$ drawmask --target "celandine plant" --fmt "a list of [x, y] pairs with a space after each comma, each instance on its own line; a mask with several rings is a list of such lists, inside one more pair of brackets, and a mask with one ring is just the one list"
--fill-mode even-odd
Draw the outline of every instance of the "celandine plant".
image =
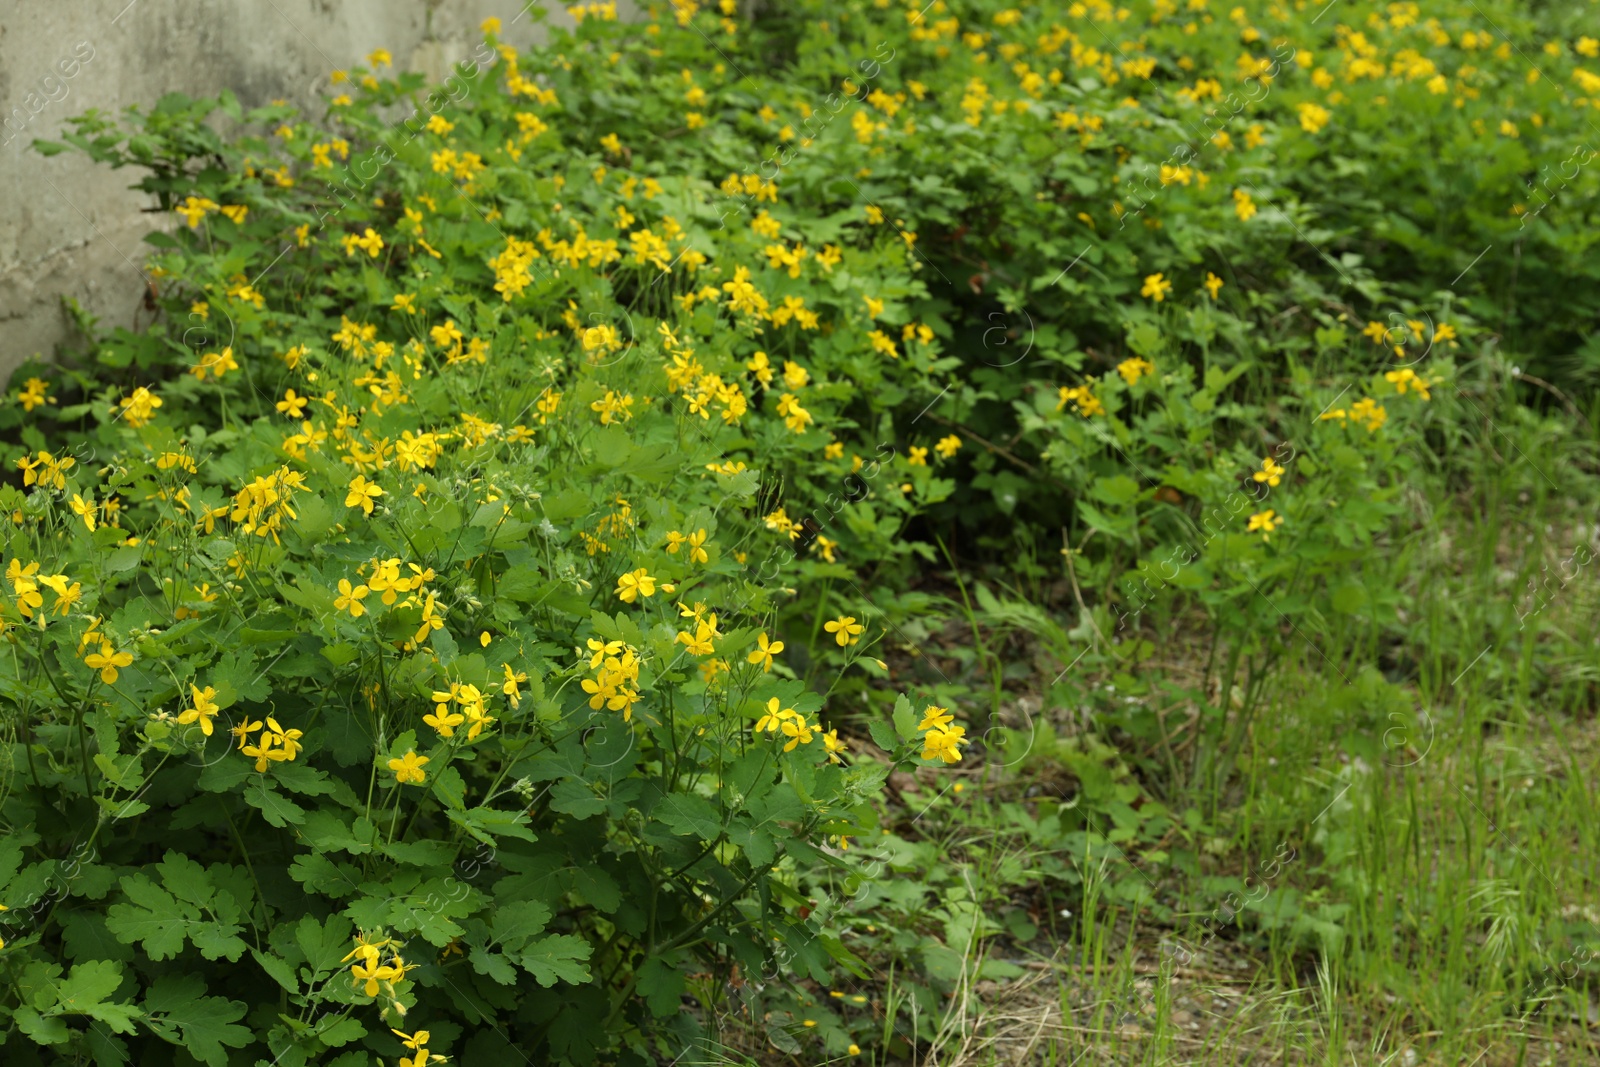
[[[1447, 427], [1458, 353], [1497, 318], [1565, 336], [1593, 317], [1583, 294], [1544, 284], [1507, 319], [1492, 297], [1507, 279], [1591, 273], [1593, 168], [1574, 144], [1599, 85], [1600, 42], [1577, 31], [1545, 42], [1542, 77], [1482, 27], [1482, 5], [1346, 2], [1324, 17], [1305, 5], [892, 3], [787, 3], [746, 20], [732, 1], [676, 0], [626, 24], [607, 3], [574, 8], [579, 27], [526, 54], [502, 44], [492, 19], [475, 57], [432, 93], [380, 51], [334, 80], [322, 115], [171, 96], [120, 121], [83, 115], [65, 142], [113, 166], [132, 166], [169, 225], [154, 236], [146, 329], [99, 331], [79, 365], [26, 371], [0, 415], [16, 468], [3, 566], [6, 840], [1, 852], [7, 1057], [93, 1055], [108, 1063], [150, 1041], [181, 1043], [202, 1061], [367, 1062], [373, 1055], [586, 1061], [684, 1044], [680, 996], [752, 973], [818, 977], [849, 952], [808, 911], [807, 872], [841, 862], [842, 839], [870, 829], [883, 763], [858, 762], [865, 732], [897, 762], [950, 763], [966, 746], [955, 722], [895, 700], [871, 644], [918, 600], [904, 589], [928, 526], [970, 532], [1035, 517], [1072, 531], [1063, 564], [1103, 653], [1126, 617], [1199, 605], [1212, 621], [1200, 762], [1225, 778], [1273, 658], [1301, 632], [1392, 613], [1391, 594], [1343, 577], [1392, 520], [1407, 473]], [[814, 1039], [841, 1055], [894, 1027], [819, 1014]], [[882, 711], [854, 736], [844, 700], [866, 693]], [[1536, 201], [1524, 180], [1548, 159], [1562, 174]], [[1527, 255], [1479, 254], [1516, 233]]]
[[[873, 799], [892, 764], [956, 763], [968, 739], [947, 712], [915, 716], [906, 700], [873, 733], [892, 761], [856, 761], [825, 700], [786, 669], [776, 613], [818, 572], [848, 578], [835, 515], [848, 516], [858, 551], [886, 548], [897, 524], [875, 519], [868, 487], [898, 450], [838, 414], [852, 392], [823, 338], [866, 326], [909, 273], [905, 242], [863, 232], [801, 256], [765, 209], [740, 229], [717, 228], [715, 183], [627, 167], [629, 148], [611, 135], [602, 161], [550, 150], [561, 102], [504, 45], [456, 103], [392, 140], [376, 114], [418, 86], [372, 76], [331, 105], [335, 135], [273, 107], [244, 117], [269, 135], [224, 141], [204, 123], [218, 102], [167, 101], [123, 132], [91, 116], [72, 139], [102, 158], [151, 170], [142, 184], [180, 217], [150, 267], [162, 319], [146, 334], [112, 333], [64, 392], [40, 377], [22, 386], [20, 486], [4, 486], [5, 562], [6, 839], [0, 849], [6, 1062], [145, 1059], [164, 1042], [209, 1065], [465, 1061], [640, 1062], [693, 1036], [682, 1005], [690, 973], [822, 978], [849, 953], [807, 908], [797, 872], [848, 863], [848, 839], [874, 829]], [[866, 649], [880, 635], [865, 604], [806, 618], [830, 673], [886, 670]], [[832, 470], [827, 517], [808, 531], [758, 479], [821, 453]], [[331, 210], [323, 179], [348, 157], [360, 184]]]

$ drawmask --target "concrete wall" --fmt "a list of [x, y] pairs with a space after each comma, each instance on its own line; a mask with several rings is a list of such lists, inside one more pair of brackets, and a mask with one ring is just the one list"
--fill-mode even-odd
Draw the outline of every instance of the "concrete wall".
[[[379, 46], [392, 52], [396, 66], [444, 78], [451, 63], [469, 57], [482, 39], [478, 26], [489, 15], [502, 19], [501, 40], [525, 48], [544, 34], [541, 24], [523, 14], [520, 0], [0, 0], [0, 227], [0, 384], [23, 361], [38, 354], [48, 359], [71, 332], [59, 298], [71, 295], [106, 325], [131, 325], [145, 289], [143, 235], [172, 221], [143, 212], [152, 199], [127, 187], [143, 175], [96, 165], [77, 151], [46, 158], [29, 147], [35, 138], [57, 140], [67, 119], [92, 107], [112, 112], [134, 103], [150, 106], [168, 91], [203, 97], [230, 87], [247, 109], [280, 98], [308, 107], [333, 70], [366, 64], [363, 57]], [[532, 0], [547, 7], [552, 24], [572, 25], [562, 6], [551, 0]]]

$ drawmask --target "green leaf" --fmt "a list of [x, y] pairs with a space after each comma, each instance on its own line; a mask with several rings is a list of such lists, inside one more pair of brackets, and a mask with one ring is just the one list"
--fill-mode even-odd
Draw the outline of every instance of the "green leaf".
[[8, 835], [4, 838], [0, 838], [0, 888], [8, 886], [22, 866], [24, 843], [20, 835]]
[[1123, 474], [1107, 477], [1102, 476], [1095, 481], [1092, 494], [1096, 499], [1111, 505], [1125, 505], [1135, 500], [1140, 491], [1139, 485], [1133, 478]]
[[252, 955], [260, 966], [281, 986], [291, 994], [299, 994], [299, 984], [295, 977], [292, 965], [282, 958], [251, 949]]
[[246, 802], [262, 811], [264, 817], [270, 825], [281, 828], [293, 823], [297, 825], [304, 823], [306, 818], [305, 810], [276, 791], [268, 782], [265, 776], [258, 776], [253, 782], [246, 786], [243, 795]]
[[578, 898], [594, 906], [603, 913], [610, 914], [615, 912], [622, 902], [621, 890], [616, 881], [602, 868], [582, 865], [573, 872], [573, 891]]
[[539, 901], [520, 901], [501, 906], [497, 909], [491, 922], [494, 940], [512, 949], [520, 948], [527, 940], [543, 931], [552, 915], [551, 909]]
[[448, 808], [455, 811], [463, 811], [466, 792], [466, 786], [458, 770], [453, 767], [446, 767], [432, 778], [432, 789], [436, 797]]
[[281, 762], [273, 765], [272, 778], [275, 783], [297, 793], [308, 796], [316, 796], [332, 793], [337, 789], [327, 774], [306, 764], [295, 762]]
[[706, 799], [694, 794], [678, 793], [667, 796], [654, 810], [655, 816], [679, 835], [695, 835], [706, 841], [716, 840], [722, 833], [722, 819], [715, 807]]
[[302, 825], [301, 836], [308, 844], [320, 852], [345, 851], [357, 856], [371, 852], [375, 846], [377, 835], [376, 827], [364, 817], [358, 817], [352, 826], [347, 825], [339, 815], [324, 808], [309, 812]]
[[194, 975], [162, 976], [154, 982], [145, 998], [144, 1008], [147, 1013], [161, 1016], [167, 1028], [176, 1027], [181, 1033], [181, 1042], [195, 1058], [211, 1067], [227, 1067], [230, 1058], [225, 1047], [242, 1048], [252, 1043], [253, 1035], [248, 1028], [235, 1024], [246, 1014], [246, 1004], [221, 997], [204, 996], [206, 985], [200, 977]]
[[58, 1018], [41, 1016], [39, 1012], [28, 1006], [20, 1006], [13, 1011], [13, 1018], [21, 1032], [38, 1044], [45, 1045], [61, 1044], [69, 1040], [72, 1032], [65, 1022]]
[[635, 451], [626, 428], [614, 425], [603, 429], [594, 435], [593, 441], [595, 458], [603, 465], [614, 468], [623, 465]]
[[1138, 355], [1146, 358], [1150, 358], [1158, 354], [1162, 346], [1160, 329], [1153, 324], [1147, 322], [1140, 324], [1129, 331], [1128, 336], [1129, 347]]
[[893, 753], [898, 747], [900, 743], [900, 738], [895, 728], [891, 723], [881, 720], [874, 720], [869, 725], [869, 732], [874, 742], [887, 753]]
[[71, 972], [55, 989], [57, 1004], [49, 1013], [53, 1015], [76, 1014], [89, 1016], [117, 1033], [135, 1033], [134, 1021], [144, 1014], [133, 1004], [111, 1002], [107, 1000], [123, 982], [121, 964], [108, 960], [92, 960], [74, 965]]
[[490, 978], [502, 985], [515, 985], [517, 980], [517, 971], [511, 960], [501, 953], [481, 947], [474, 947], [469, 954], [469, 960], [477, 972]]
[[[483, 896], [466, 884], [453, 877], [431, 879], [420, 884], [412, 892], [388, 901], [388, 916], [396, 932], [416, 932], [431, 944], [441, 948], [466, 932], [454, 919], [463, 918], [477, 909]], [[363, 926], [379, 925], [362, 922]]]
[[589, 960], [592, 948], [583, 938], [572, 935], [551, 935], [533, 943], [519, 955], [519, 961], [541, 986], [548, 988], [560, 980], [573, 984], [584, 984], [590, 980], [589, 968], [582, 961]]
[[525, 826], [528, 817], [525, 811], [506, 811], [481, 807], [476, 807], [465, 812], [447, 811], [447, 816], [454, 822], [462, 826], [476, 839], [491, 846], [499, 845], [496, 835], [534, 842], [539, 839]]
[[415, 866], [431, 867], [449, 865], [456, 851], [448, 842], [440, 840], [423, 840], [415, 842], [396, 842], [382, 846], [380, 851], [400, 863]]
[[345, 1017], [336, 1020], [328, 1025], [317, 1030], [315, 1034], [316, 1038], [331, 1047], [339, 1047], [361, 1039], [369, 1033], [362, 1022], [353, 1017]]
[[919, 720], [913, 711], [910, 701], [903, 693], [897, 697], [893, 712], [893, 719], [896, 730], [901, 740], [910, 741], [915, 739], [918, 732], [916, 728]]
[[141, 873], [123, 877], [120, 884], [132, 903], [115, 903], [108, 908], [107, 927], [118, 940], [127, 944], [142, 944], [145, 954], [155, 961], [176, 957], [183, 945], [186, 919], [175, 899]]
[[[237, 961], [248, 946], [236, 935], [243, 928], [235, 922], [241, 910], [231, 894], [216, 890], [201, 865], [171, 850], [155, 869], [162, 877], [162, 886], [157, 886], [146, 874], [138, 873], [124, 877], [120, 883], [130, 902], [113, 904], [108, 910], [107, 928], [123, 944], [141, 943], [149, 957], [157, 961], [178, 955], [187, 936], [206, 959]], [[207, 913], [217, 915], [216, 921], [204, 917]]]
[[335, 899], [339, 899], [357, 892], [362, 873], [354, 864], [333, 860], [320, 853], [310, 853], [297, 856], [288, 868], [289, 875], [311, 892]]
[[569, 778], [561, 781], [551, 790], [549, 806], [552, 810], [571, 815], [576, 819], [586, 819], [602, 813], [608, 808], [608, 802], [604, 797], [596, 794], [588, 782], [577, 778]]
[[677, 1013], [681, 1009], [680, 998], [687, 987], [686, 978], [682, 970], [657, 956], [645, 961], [637, 973], [637, 989], [644, 998], [652, 1014], [659, 1018]]
[[209, 764], [202, 770], [197, 784], [200, 789], [211, 792], [228, 792], [248, 779], [255, 773], [252, 766], [247, 760], [230, 758], [217, 761]]
[[308, 967], [319, 977], [340, 969], [342, 959], [350, 949], [353, 930], [348, 920], [338, 915], [334, 915], [322, 922], [310, 916], [303, 917], [295, 928], [295, 941], [305, 955]]

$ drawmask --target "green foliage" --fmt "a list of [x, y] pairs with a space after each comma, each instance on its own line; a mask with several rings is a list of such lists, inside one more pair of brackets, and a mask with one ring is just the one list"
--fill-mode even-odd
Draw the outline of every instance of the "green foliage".
[[[517, 1048], [544, 1062], [637, 1062], [681, 1048], [735, 987], [778, 1048], [838, 1055], [874, 1040], [900, 1055], [938, 1039], [941, 993], [1007, 969], [973, 947], [1041, 928], [1001, 894], [1036, 880], [1125, 908], [1163, 910], [1145, 883], [1086, 876], [1107, 852], [1200, 873], [1210, 827], [1279, 669], [1327, 646], [1347, 669], [1402, 617], [1400, 590], [1369, 563], [1405, 515], [1406, 492], [1473, 428], [1496, 344], [1572, 352], [1562, 384], [1594, 370], [1578, 339], [1594, 316], [1591, 254], [1594, 174], [1580, 163], [1559, 200], [1530, 208], [1524, 186], [1583, 135], [1570, 84], [1597, 98], [1590, 40], [1548, 41], [1551, 76], [1531, 78], [1472, 1], [1434, 11], [1348, 0], [1332, 15], [1187, 4], [786, 4], [749, 21], [683, 1], [626, 24], [600, 3], [526, 55], [488, 39], [440, 88], [386, 71], [387, 55], [341, 78], [322, 115], [174, 95], [122, 117], [82, 115], [60, 144], [127, 168], [173, 225], [149, 236], [153, 324], [100, 331], [79, 360], [30, 377], [0, 414], [23, 484], [3, 487], [7, 839], [0, 849], [8, 1039], [106, 1063], [164, 1042], [205, 1063], [356, 1064], [432, 1046], [472, 1064]], [[944, 842], [926, 828], [879, 836], [879, 795], [893, 768], [958, 762], [969, 739], [942, 715], [987, 672], [985, 753], [1031, 789], [1064, 772], [1076, 790], [1035, 805], [1011, 795], [960, 828], [1015, 833], [1038, 855], [977, 854], [987, 891], [937, 872]], [[963, 679], [945, 678], [920, 645], [947, 601], [911, 584], [920, 569], [969, 547], [1033, 553], [1015, 572], [1070, 585], [1078, 625], [987, 585], [956, 584], [974, 640], [945, 651]], [[1005, 720], [1011, 633], [1046, 646], [1051, 706], [1082, 700], [1100, 721], [1098, 738]], [[864, 970], [859, 944], [920, 969], [880, 1020], [804, 1011], [817, 983]], [[1152, 678], [1153, 629], [1197, 613], [1207, 634], [1198, 687]], [[1344, 912], [1316, 903], [1261, 919], [1298, 943], [1338, 941]], [[1182, 762], [1157, 694], [1196, 709]], [[863, 869], [843, 846], [860, 834], [882, 849]], [[1207, 815], [1164, 804], [1189, 786]], [[882, 939], [847, 905], [885, 915]], [[1514, 240], [1520, 254], [1470, 257]]]

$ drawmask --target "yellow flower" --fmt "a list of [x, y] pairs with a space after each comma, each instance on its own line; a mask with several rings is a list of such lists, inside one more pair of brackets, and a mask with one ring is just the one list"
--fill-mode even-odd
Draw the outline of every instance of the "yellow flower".
[[1087, 418], [1104, 412], [1103, 404], [1093, 394], [1089, 385], [1074, 387], [1059, 387], [1057, 411], [1063, 411], [1068, 403], [1073, 403], [1078, 413]]
[[954, 763], [961, 760], [960, 744], [966, 743], [964, 727], [952, 726], [931, 730], [923, 738], [922, 759], [940, 759], [947, 763]]
[[1117, 364], [1116, 370], [1130, 386], [1134, 384], [1143, 376], [1154, 373], [1155, 369], [1154, 365], [1148, 361], [1138, 357], [1132, 357]]
[[367, 609], [361, 602], [370, 592], [369, 587], [365, 584], [352, 587], [351, 582], [347, 579], [340, 578], [338, 584], [338, 588], [340, 595], [335, 602], [336, 611], [348, 611], [353, 618], [358, 618], [365, 614]]
[[1151, 299], [1155, 302], [1163, 301], [1166, 293], [1172, 289], [1172, 283], [1164, 279], [1163, 274], [1159, 272], [1148, 276], [1144, 280], [1140, 295]]
[[380, 983], [391, 983], [404, 977], [404, 969], [398, 956], [393, 957], [388, 965], [379, 965], [376, 952], [371, 957], [352, 966], [352, 976], [354, 985], [363, 991], [366, 996], [376, 997], [380, 989]]
[[293, 760], [301, 746], [297, 740], [303, 736], [303, 731], [296, 729], [286, 729], [279, 724], [275, 718], [268, 716], [266, 720], [267, 733], [263, 733], [263, 744], [266, 744], [269, 736], [272, 742], [279, 746], [277, 752], [268, 758], [276, 760]]
[[776, 732], [786, 720], [798, 716], [793, 708], [781, 708], [779, 699], [775, 697], [768, 700], [765, 713], [757, 722], [754, 728], [756, 732], [763, 732], [772, 733]]
[[1207, 290], [1213, 300], [1217, 299], [1218, 293], [1224, 284], [1223, 279], [1208, 271], [1206, 279], [1203, 284], [1203, 288]]
[[831, 729], [821, 736], [830, 762], [838, 764], [843, 762], [838, 753], [848, 752], [848, 745], [837, 738], [837, 729]]
[[[433, 713], [424, 715], [423, 721], [437, 731], [441, 737], [448, 738], [454, 736], [454, 728], [467, 720], [464, 714], [453, 710], [447, 701], [453, 694], [445, 694], [446, 701], [436, 705]], [[440, 693], [434, 693], [434, 699], [439, 701]]]
[[54, 608], [57, 615], [65, 616], [82, 597], [82, 587], [80, 582], [69, 582], [67, 575], [59, 575], [39, 576], [38, 583], [54, 591], [56, 598]]
[[197, 364], [189, 368], [189, 373], [204, 382], [209, 371], [218, 380], [229, 370], [238, 369], [239, 365], [229, 345], [220, 352], [204, 353]]
[[264, 732], [256, 745], [241, 745], [240, 752], [247, 757], [255, 760], [255, 768], [258, 773], [264, 773], [268, 768], [269, 762], [283, 758], [273, 751], [274, 735]]
[[615, 591], [620, 601], [630, 604], [636, 602], [639, 596], [652, 597], [656, 592], [655, 580], [643, 567], [619, 576]]
[[[625, 647], [623, 641], [615, 641], [603, 642], [590, 638], [586, 643], [592, 654], [589, 664], [590, 669], [599, 669], [606, 658], [619, 655]], [[684, 617], [691, 617], [687, 613]]]
[[353, 256], [357, 250], [365, 250], [371, 258], [377, 258], [385, 247], [382, 237], [373, 229], [368, 227], [362, 236], [346, 235], [341, 242], [348, 256]]
[[383, 495], [385, 491], [375, 483], [369, 482], [364, 475], [358, 475], [349, 483], [345, 507], [360, 507], [366, 515], [371, 515], [374, 509], [374, 500], [379, 496]]
[[920, 731], [925, 731], [944, 728], [948, 724], [953, 722], [953, 717], [945, 707], [930, 705], [925, 710], [923, 719], [917, 728]]
[[431, 593], [427, 595], [419, 628], [413, 638], [413, 644], [419, 644], [429, 636], [432, 631], [442, 629], [443, 625], [442, 618], [436, 613], [436, 596]]
[[96, 505], [92, 498], [86, 502], [80, 494], [74, 494], [69, 506], [73, 512], [81, 518], [90, 532], [96, 530]]
[[214, 699], [216, 695], [214, 687], [208, 686], [203, 690], [191, 683], [191, 691], [193, 707], [182, 712], [176, 719], [181, 724], [190, 724], [198, 721], [203, 734], [208, 738], [213, 732], [212, 720], [219, 712], [219, 708]]
[[1281, 477], [1285, 469], [1268, 457], [1263, 459], [1261, 469], [1252, 474], [1253, 480], [1267, 484], [1271, 487], [1277, 487], [1280, 483]]
[[796, 714], [784, 720], [781, 725], [781, 732], [790, 739], [782, 750], [786, 752], [793, 751], [798, 745], [810, 743], [813, 738], [813, 731], [818, 729], [807, 722], [804, 717]]
[[85, 663], [92, 669], [100, 669], [102, 681], [106, 684], [114, 684], [119, 674], [119, 668], [131, 665], [133, 661], [132, 653], [125, 652], [116, 652], [110, 643], [102, 640], [99, 652], [85, 656]]
[[1363, 398], [1353, 403], [1350, 409], [1349, 415], [1351, 419], [1364, 422], [1369, 432], [1374, 432], [1386, 423], [1387, 410], [1370, 398]]
[[677, 633], [677, 640], [685, 645], [690, 654], [698, 656], [708, 656], [713, 654], [715, 650], [713, 639], [718, 636], [715, 627], [715, 616], [713, 614], [709, 621], [698, 621], [694, 634], [684, 631]]
[[290, 418], [298, 420], [302, 418], [306, 405], [310, 403], [309, 398], [298, 396], [291, 387], [286, 391], [284, 399], [276, 403], [275, 407], [278, 412], [285, 414]]
[[[426, 778], [422, 767], [430, 761], [429, 757], [418, 756], [414, 750], [408, 750], [404, 757], [389, 759], [387, 766], [395, 773], [397, 784], [423, 784]], [[421, 1041], [427, 1041], [427, 1036], [425, 1032], [418, 1035]]]
[[856, 643], [860, 635], [864, 630], [864, 626], [858, 624], [855, 618], [850, 616], [842, 616], [837, 619], [825, 623], [824, 628], [826, 632], [834, 634], [837, 644], [842, 648]]
[[30, 412], [36, 407], [43, 405], [56, 403], [55, 399], [46, 396], [50, 384], [39, 378], [33, 377], [28, 379], [19, 394], [18, 399], [26, 412]]
[[1248, 519], [1247, 532], [1263, 531], [1263, 541], [1269, 541], [1270, 533], [1283, 524], [1284, 520], [1276, 515], [1274, 509], [1268, 509], [1262, 512], [1254, 514]]
[[1410, 389], [1425, 401], [1430, 399], [1429, 384], [1424, 378], [1419, 377], [1409, 368], [1403, 368], [1395, 371], [1386, 372], [1385, 379], [1395, 385], [1397, 394], [1404, 394]]
[[520, 703], [520, 684], [529, 681], [526, 672], [515, 672], [509, 663], [503, 663], [504, 675], [505, 679], [501, 690], [507, 697], [512, 708], [517, 708]]
[[709, 562], [709, 557], [703, 547], [708, 535], [706, 529], [702, 528], [687, 537], [687, 541], [690, 547], [688, 555], [690, 563], [705, 563]]
[[196, 197], [191, 195], [180, 205], [173, 210], [184, 216], [187, 223], [191, 229], [197, 228], [199, 224], [208, 212], [218, 210], [218, 205], [207, 198]]
[[1232, 195], [1234, 201], [1236, 215], [1240, 221], [1247, 221], [1257, 214], [1257, 209], [1249, 193], [1241, 189], [1235, 189]]
[[[418, 1051], [428, 1044], [431, 1038], [430, 1031], [418, 1031], [413, 1035], [408, 1035], [401, 1031], [391, 1028], [392, 1032], [402, 1039], [402, 1043], [406, 1048]], [[497, 32], [499, 19], [490, 19], [485, 21], [496, 23], [496, 30], [490, 31], [485, 26], [486, 32]]]
[[961, 438], [953, 433], [936, 442], [934, 449], [943, 459], [951, 459], [962, 446]]
[[770, 642], [767, 633], [761, 632], [757, 639], [758, 647], [748, 655], [747, 662], [754, 664], [760, 663], [764, 672], [770, 672], [774, 656], [781, 653], [785, 646], [782, 641]]
[[1331, 115], [1327, 109], [1317, 104], [1310, 102], [1302, 102], [1297, 107], [1300, 125], [1305, 132], [1314, 134], [1321, 130], [1329, 122]]
[[245, 720], [229, 730], [237, 740], [242, 750], [249, 738], [249, 734], [261, 728], [264, 724], [260, 721], [250, 722], [247, 715]]

